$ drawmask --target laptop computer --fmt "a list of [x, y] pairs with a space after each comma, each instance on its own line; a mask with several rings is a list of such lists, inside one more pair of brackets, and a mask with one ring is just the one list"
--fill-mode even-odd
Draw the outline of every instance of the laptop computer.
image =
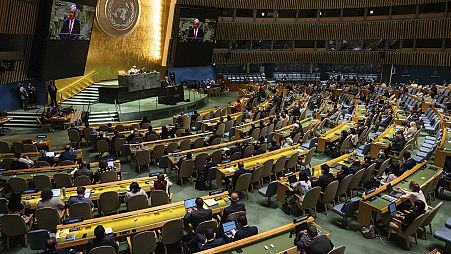
[[396, 214], [397, 208], [395, 203], [390, 203], [388, 206], [388, 211], [391, 216], [394, 216], [395, 212]]
[[235, 221], [231, 221], [223, 223], [223, 230], [224, 234], [230, 238], [234, 237], [233, 236], [233, 231], [236, 230], [236, 226]]
[[53, 157], [51, 158], [55, 157], [55, 152], [46, 152], [45, 155], [46, 153], [46, 157]]
[[188, 199], [184, 201], [184, 203], [185, 209], [189, 209], [194, 207], [196, 206], [195, 202], [196, 198], [190, 198], [192, 199]]
[[403, 193], [399, 191], [393, 189], [392, 185], [389, 183], [386, 188], [387, 188], [387, 192], [388, 191], [390, 196], [394, 197], [399, 198]]
[[61, 190], [59, 189], [52, 189], [52, 193], [53, 197], [60, 197], [61, 193]]
[[107, 164], [108, 162], [108, 167], [113, 168], [114, 168], [114, 161], [108, 161]]

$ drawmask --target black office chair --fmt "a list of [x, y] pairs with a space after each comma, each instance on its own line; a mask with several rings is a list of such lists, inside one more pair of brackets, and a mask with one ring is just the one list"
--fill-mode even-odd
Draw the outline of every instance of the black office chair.
[[333, 207], [333, 211], [342, 217], [343, 219], [342, 223], [343, 227], [347, 228], [347, 219], [350, 217], [354, 217], [355, 212], [357, 211], [359, 207], [360, 197], [354, 197], [348, 202], [340, 203]]
[[28, 239], [28, 242], [31, 250], [41, 250], [46, 251], [48, 246], [47, 247], [47, 242], [50, 237], [48, 231], [44, 229], [40, 229], [42, 230], [37, 230], [29, 231], [27, 235]]

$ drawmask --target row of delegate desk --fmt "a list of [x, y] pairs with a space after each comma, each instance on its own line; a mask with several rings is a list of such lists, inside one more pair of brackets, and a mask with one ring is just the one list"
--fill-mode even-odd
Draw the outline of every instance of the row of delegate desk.
[[[66, 225], [58, 225], [56, 235], [58, 249], [82, 245], [86, 244], [89, 240], [94, 238], [94, 230], [96, 226], [101, 225], [106, 228], [111, 228], [115, 237], [124, 237], [147, 230], [156, 230], [161, 228], [165, 223], [169, 221], [183, 218], [186, 212], [183, 201], [170, 204], [129, 212], [108, 216], [86, 220], [82, 222]], [[230, 205], [230, 201], [227, 191], [219, 194], [202, 197], [205, 203], [204, 205], [212, 210], [213, 214], [220, 214], [221, 210]], [[210, 206], [207, 206], [207, 203], [214, 203]]]
[[[251, 138], [242, 138], [244, 139], [239, 139], [210, 146], [187, 150], [169, 154], [168, 158], [174, 166], [184, 155], [185, 157], [187, 153], [191, 153], [194, 159], [198, 155], [203, 153], [207, 154], [211, 156], [214, 152], [219, 151], [225, 151], [237, 145], [243, 143], [256, 141]], [[275, 131], [275, 138], [279, 140], [286, 137], [290, 135], [291, 131], [294, 127], [294, 124], [292, 124]], [[301, 121], [300, 123], [303, 128], [308, 128], [315, 124], [320, 122], [316, 119], [312, 119], [308, 118]], [[238, 163], [240, 160], [234, 161], [228, 164]], [[307, 150], [302, 150], [302, 154], [306, 154]], [[272, 153], [276, 154], [280, 150], [277, 150]], [[249, 161], [244, 159], [240, 161]], [[247, 162], [246, 166], [250, 165]], [[263, 153], [266, 155], [269, 153]], [[251, 158], [257, 158], [255, 156]]]
[[272, 229], [258, 234], [214, 248], [199, 252], [199, 254], [218, 253], [216, 254], [225, 253], [233, 253], [231, 254], [246, 253], [252, 254], [259, 253], [263, 254], [276, 253], [293, 254], [298, 252], [298, 248], [293, 244], [296, 236], [294, 232], [297, 227], [302, 227], [303, 225], [312, 224], [319, 230], [322, 235], [330, 236], [330, 234], [315, 223], [313, 217], [306, 217], [305, 219], [299, 222], [295, 222]]
[[307, 154], [308, 150], [301, 149], [299, 145], [290, 146], [285, 148], [278, 149], [273, 151], [250, 157], [234, 161], [227, 163], [217, 165], [216, 182], [219, 188], [221, 187], [221, 183], [223, 178], [229, 178], [233, 176], [235, 172], [238, 168], [238, 163], [242, 162], [247, 170], [253, 171], [257, 168], [262, 166], [264, 162], [272, 159], [275, 163], [279, 158], [284, 157], [288, 158], [294, 154], [298, 154], [300, 156]]
[[390, 184], [394, 189], [399, 188], [407, 190], [410, 182], [413, 181], [417, 183], [422, 187], [423, 187], [435, 178], [439, 176], [443, 171], [442, 169], [432, 165], [426, 165], [427, 161], [424, 161], [402, 175], [391, 181], [391, 182], [381, 186], [372, 193], [367, 195], [363, 195], [359, 205], [358, 215], [357, 219], [359, 223], [366, 226], [370, 225], [372, 221], [375, 221], [374, 216], [378, 214], [381, 215], [388, 213], [388, 205], [394, 201], [398, 206], [401, 202], [400, 198], [392, 197], [388, 198], [385, 196], [390, 194], [387, 189], [387, 185]]
[[[153, 189], [154, 184], [153, 184], [157, 177], [143, 177], [133, 179], [116, 181], [112, 182], [104, 183], [89, 185], [84, 186], [90, 194], [89, 198], [93, 201], [97, 201], [102, 193], [111, 191], [119, 193], [120, 198], [124, 196], [132, 182], [137, 182], [142, 189], [148, 193], [150, 193]], [[29, 204], [29, 209], [35, 210], [37, 204], [40, 199], [40, 191], [35, 193], [28, 193], [22, 195], [22, 201]], [[77, 187], [65, 188], [65, 195], [62, 191], [59, 198], [64, 202], [67, 202], [71, 196], [77, 196]]]
[[[29, 144], [33, 144], [40, 150], [51, 151], [53, 146], [52, 140], [50, 138], [44, 137], [40, 138], [39, 136], [35, 138], [24, 138], [4, 139], [0, 140], [9, 144], [10, 144], [10, 147], [14, 147], [13, 143], [17, 142], [18, 143]], [[42, 135], [45, 136], [47, 135]]]
[[[79, 168], [79, 165], [67, 165], [65, 166], [57, 166], [38, 168], [34, 168], [14, 170], [5, 170], [0, 173], [0, 179], [7, 180], [14, 177], [19, 177], [24, 179], [31, 183], [33, 181], [33, 177], [37, 175], [45, 175], [52, 179], [55, 174], [63, 173], [67, 173], [73, 175], [74, 171]], [[119, 161], [114, 161], [114, 171], [117, 175], [117, 180], [122, 180], [121, 169], [121, 165]], [[91, 167], [90, 168], [94, 175], [99, 169], [98, 164], [100, 163], [96, 162], [94, 163], [90, 163]]]

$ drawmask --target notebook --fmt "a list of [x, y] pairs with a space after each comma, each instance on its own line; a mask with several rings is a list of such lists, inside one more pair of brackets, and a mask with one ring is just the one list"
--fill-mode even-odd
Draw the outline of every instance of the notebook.
[[218, 203], [216, 200], [212, 199], [206, 199], [208, 200], [204, 200], [204, 203], [209, 207], [219, 204]]
[[46, 152], [45, 155], [46, 153], [46, 157], [55, 157], [55, 152]]

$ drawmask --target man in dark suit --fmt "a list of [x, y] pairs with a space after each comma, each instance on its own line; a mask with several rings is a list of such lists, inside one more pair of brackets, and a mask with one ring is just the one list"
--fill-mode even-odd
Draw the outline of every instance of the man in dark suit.
[[240, 240], [254, 235], [258, 234], [258, 228], [255, 226], [249, 226], [247, 220], [246, 216], [242, 215], [243, 216], [239, 216], [237, 220], [238, 223], [241, 227], [235, 234], [233, 238], [234, 241]]
[[77, 156], [76, 151], [73, 150], [70, 144], [65, 147], [65, 151], [62, 152], [59, 157], [59, 160], [62, 161], [66, 160], [75, 161]]
[[194, 230], [195, 229], [196, 229], [198, 225], [202, 222], [207, 221], [212, 219], [213, 215], [211, 209], [206, 209], [202, 207], [204, 203], [202, 198], [199, 197], [195, 199], [196, 207], [188, 210], [184, 217], [184, 220], [186, 224], [191, 224]]
[[233, 188], [235, 188], [235, 185], [239, 177], [244, 174], [249, 173], [251, 172], [245, 168], [243, 162], [239, 162], [238, 164], [238, 168], [234, 173], [232, 180]]
[[326, 254], [334, 248], [334, 246], [330, 240], [330, 239], [323, 235], [318, 235], [318, 231], [316, 227], [310, 224], [307, 228], [306, 232], [302, 231], [298, 234], [294, 242], [300, 252], [304, 251], [308, 254]]
[[411, 157], [411, 153], [408, 151], [406, 151], [403, 156], [404, 160], [404, 162], [400, 167], [400, 174], [402, 174], [407, 171], [411, 169], [417, 165], [417, 161], [416, 161], [412, 158]]
[[325, 188], [333, 181], [334, 181], [334, 177], [332, 173], [330, 173], [330, 167], [326, 164], [324, 164], [321, 166], [322, 176], [319, 177], [317, 181], [313, 182], [313, 186], [317, 186], [321, 187], [321, 189], [324, 193]]
[[79, 40], [81, 28], [80, 22], [76, 17], [77, 8], [76, 5], [71, 5], [68, 15], [68, 18], [63, 21], [63, 25], [60, 32], [60, 39], [63, 40]]
[[204, 33], [203, 29], [199, 27], [200, 25], [200, 21], [197, 19], [195, 19], [193, 25], [189, 30], [188, 32], [187, 41], [192, 42], [202, 42], [204, 38]]
[[207, 228], [204, 235], [198, 234], [194, 239], [197, 243], [198, 250], [201, 251], [217, 247], [225, 244], [225, 242], [223, 238], [216, 238], [216, 234], [212, 228]]
[[83, 161], [80, 166], [80, 169], [76, 170], [74, 173], [74, 178], [79, 177], [77, 176], [82, 176], [82, 175], [90, 177], [90, 178], [92, 182], [93, 177], [93, 173], [89, 168], [88, 170], [88, 166], [87, 162]]
[[385, 153], [384, 153], [382, 149], [378, 154], [376, 159], [372, 160], [373, 161], [371, 162], [376, 164], [375, 170], [377, 170], [381, 167], [383, 163], [386, 159]]
[[239, 202], [239, 197], [238, 193], [234, 192], [231, 195], [231, 202], [230, 206], [226, 207], [223, 211], [222, 216], [222, 221], [224, 222], [229, 215], [233, 213], [239, 212], [246, 211], [245, 206], [244, 204]]
[[118, 251], [118, 247], [116, 243], [115, 238], [111, 235], [107, 235], [106, 236], [104, 227], [102, 225], [98, 225], [94, 230], [94, 232], [95, 238], [88, 241], [87, 249], [87, 253], [89, 253], [93, 248], [103, 246], [110, 246], [114, 248], [115, 248], [116, 252]]
[[391, 144], [390, 145], [387, 149], [387, 154], [392, 155], [395, 153], [393, 152], [399, 152], [403, 150], [407, 142], [402, 132], [402, 130], [401, 130], [397, 132], [395, 139], [393, 139]]

